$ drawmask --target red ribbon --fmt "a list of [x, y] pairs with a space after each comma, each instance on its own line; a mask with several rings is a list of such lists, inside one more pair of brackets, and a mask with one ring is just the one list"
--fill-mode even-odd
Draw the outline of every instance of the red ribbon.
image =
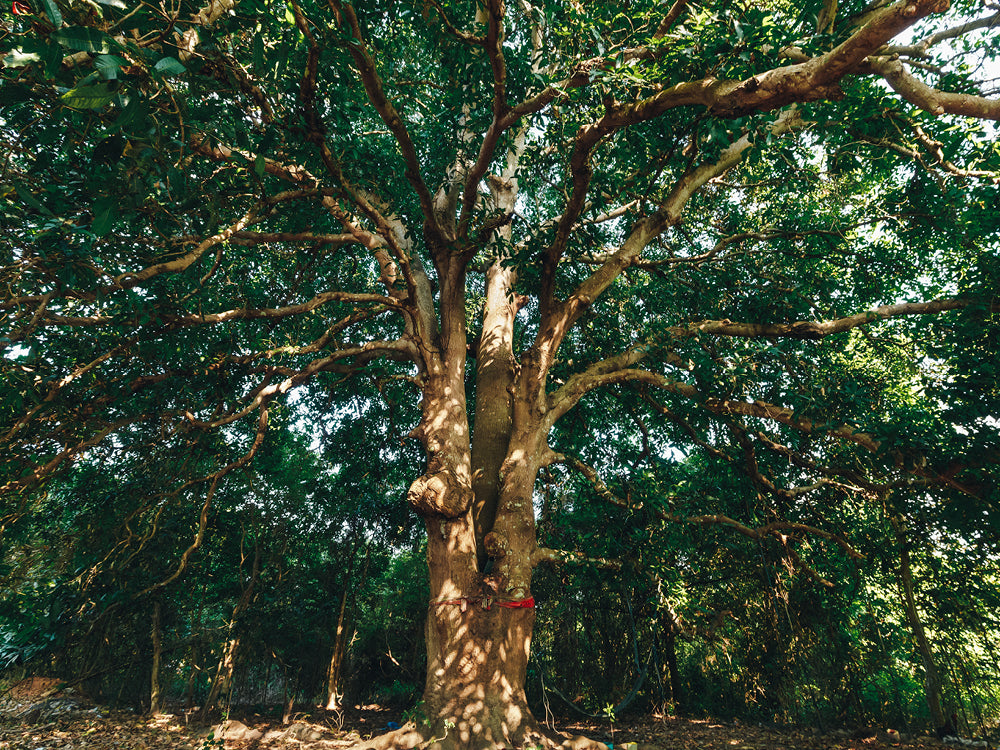
[[509, 608], [535, 608], [535, 601], [533, 597], [528, 597], [527, 599], [512, 601], [500, 601], [496, 602], [499, 606]]
[[535, 601], [532, 596], [522, 600], [500, 601], [488, 599], [475, 599], [463, 598], [450, 600], [432, 601], [431, 603], [438, 606], [445, 605], [460, 605], [464, 612], [470, 602], [483, 602], [483, 609], [490, 609], [493, 604], [506, 608], [535, 608]]

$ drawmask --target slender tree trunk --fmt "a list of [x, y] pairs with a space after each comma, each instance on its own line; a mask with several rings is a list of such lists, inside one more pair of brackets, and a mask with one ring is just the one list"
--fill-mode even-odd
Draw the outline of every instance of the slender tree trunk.
[[344, 650], [345, 620], [348, 599], [351, 588], [354, 563], [357, 552], [357, 544], [352, 544], [351, 557], [345, 574], [344, 585], [339, 608], [334, 643], [327, 675], [327, 693], [325, 705], [326, 710], [339, 710], [339, 693], [338, 688], [342, 658]]
[[294, 716], [295, 701], [297, 692], [299, 671], [297, 669], [291, 679], [287, 678], [287, 670], [286, 672], [285, 689], [283, 702], [282, 725], [290, 724]]
[[260, 546], [256, 544], [250, 578], [233, 610], [228, 629], [230, 634], [225, 644], [222, 655], [217, 666], [216, 673], [208, 696], [201, 712], [202, 717], [206, 718], [216, 709], [218, 701], [221, 695], [228, 694], [231, 689], [232, 680], [241, 641], [239, 635], [234, 635], [234, 631], [240, 618], [249, 607], [255, 596], [255, 590], [260, 570]]
[[348, 584], [345, 588], [342, 595], [339, 609], [333, 650], [328, 670], [327, 695], [325, 706], [326, 710], [338, 710], [340, 697], [338, 686], [340, 677], [341, 665], [344, 651], [345, 619], [347, 601], [349, 594], [349, 579]]
[[154, 599], [151, 622], [152, 656], [150, 683], [150, 706], [149, 713], [153, 716], [160, 714], [162, 708], [161, 702], [160, 672], [162, 656], [161, 609], [161, 604], [159, 600]]
[[[195, 692], [197, 677], [202, 670], [200, 665], [201, 657], [201, 638], [199, 637], [192, 642], [189, 658], [191, 670], [188, 676], [185, 692], [185, 707], [187, 711], [193, 710], [195, 703]], [[200, 635], [202, 631], [205, 595], [206, 586], [203, 584], [202, 594], [199, 598], [199, 603], [195, 621], [195, 632]]]
[[237, 636], [227, 640], [221, 657], [219, 661], [209, 694], [202, 709], [202, 715], [206, 717], [216, 709], [220, 697], [228, 694], [230, 690], [241, 639]]
[[670, 699], [673, 705], [673, 711], [678, 714], [682, 713], [684, 709], [683, 692], [679, 671], [676, 653], [676, 636], [672, 633], [668, 633], [664, 640], [664, 651], [668, 674], [670, 694]]
[[899, 551], [899, 564], [897, 575], [902, 595], [903, 608], [921, 660], [924, 672], [925, 696], [934, 728], [942, 727], [946, 724], [945, 713], [942, 707], [942, 684], [932, 649], [917, 608], [914, 590], [908, 540], [900, 520], [895, 518], [892, 522]]

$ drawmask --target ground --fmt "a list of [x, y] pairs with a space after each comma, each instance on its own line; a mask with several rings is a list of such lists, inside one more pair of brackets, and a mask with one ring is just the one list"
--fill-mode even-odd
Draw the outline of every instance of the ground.
[[[282, 725], [279, 720], [247, 712], [234, 717], [227, 726], [205, 727], [186, 721], [183, 712], [152, 717], [102, 708], [71, 692], [52, 694], [53, 681], [21, 683], [0, 696], [0, 750], [340, 750], [383, 731], [403, 719], [399, 712], [377, 706], [356, 707], [341, 714], [319, 711], [296, 715], [294, 723]], [[811, 730], [750, 726], [734, 722], [666, 717], [658, 719], [647, 717], [621, 717], [615, 724], [601, 723], [556, 722], [556, 730], [568, 736], [583, 734], [626, 750], [843, 750], [875, 750], [903, 746], [947, 749], [947, 746], [930, 737], [901, 738], [888, 731], [835, 732], [826, 734]]]

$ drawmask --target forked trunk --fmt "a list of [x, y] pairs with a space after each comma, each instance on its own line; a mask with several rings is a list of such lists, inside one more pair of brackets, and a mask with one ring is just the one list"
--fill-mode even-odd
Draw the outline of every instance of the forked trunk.
[[[427, 378], [423, 381], [422, 421], [411, 434], [422, 441], [428, 460], [426, 472], [412, 483], [406, 500], [426, 522], [430, 598], [426, 622], [427, 672], [424, 693], [414, 721], [399, 730], [362, 744], [367, 748], [426, 748], [464, 750], [559, 746], [559, 740], [544, 733], [528, 707], [525, 686], [535, 612], [530, 588], [536, 545], [532, 492], [546, 444], [539, 398], [544, 394], [544, 377], [535, 378], [534, 410], [516, 406], [517, 378], [512, 349], [513, 325], [519, 302], [511, 293], [513, 278], [498, 262], [488, 273], [489, 292], [477, 347], [475, 435], [471, 435], [466, 402], [466, 370], [465, 304], [461, 277], [442, 257], [438, 269], [442, 279], [440, 348], [426, 351]], [[579, 737], [573, 748], [605, 748]]]
[[[514, 599], [499, 576], [477, 574], [470, 514], [458, 519], [428, 519], [428, 560], [432, 594], [426, 622], [427, 672], [424, 694], [412, 723], [397, 731], [362, 744], [363, 748], [429, 748], [433, 750], [492, 750], [500, 748], [557, 748], [564, 740], [546, 731], [533, 716], [526, 700], [525, 687], [535, 613], [533, 598]], [[576, 749], [605, 750], [606, 746], [577, 736], [570, 745]]]

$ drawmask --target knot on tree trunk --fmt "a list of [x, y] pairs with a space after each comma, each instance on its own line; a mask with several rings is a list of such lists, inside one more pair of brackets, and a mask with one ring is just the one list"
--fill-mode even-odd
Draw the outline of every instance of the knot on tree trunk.
[[451, 518], [459, 517], [470, 508], [473, 498], [473, 492], [465, 483], [461, 482], [454, 472], [449, 470], [434, 471], [417, 478], [411, 485], [407, 495], [407, 501], [420, 516], [435, 515]]

